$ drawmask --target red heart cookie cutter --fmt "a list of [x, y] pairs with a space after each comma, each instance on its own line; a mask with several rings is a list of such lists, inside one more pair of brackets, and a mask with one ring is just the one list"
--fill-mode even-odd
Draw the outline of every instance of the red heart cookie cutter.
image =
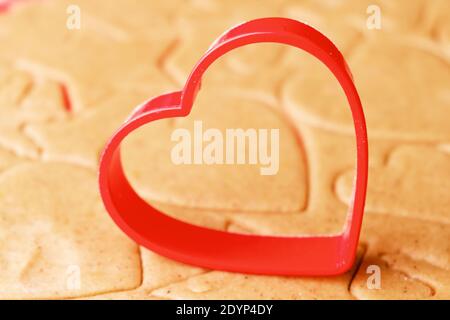
[[[300, 22], [284, 18], [263, 18], [244, 23], [228, 31], [217, 39], [197, 64], [188, 79], [183, 91], [166, 94], [150, 100], [139, 106], [107, 143], [101, 158], [99, 173], [100, 192], [105, 206], [115, 223], [130, 237], [139, 244], [159, 254], [178, 261], [206, 268], [245, 273], [283, 275], [336, 275], [349, 270], [354, 263], [364, 210], [368, 171], [368, 145], [365, 121], [361, 103], [350, 72], [342, 55], [330, 40], [313, 28]], [[180, 221], [160, 212], [146, 202], [135, 192], [124, 174], [120, 154], [120, 143], [129, 133], [143, 125], [156, 120], [173, 117], [185, 117], [189, 115], [197, 93], [200, 88], [202, 75], [212, 63], [224, 54], [238, 47], [261, 42], [286, 44], [306, 51], [321, 60], [337, 78], [345, 93], [352, 112], [356, 137], [357, 153], [356, 178], [354, 183], [353, 202], [350, 207], [347, 223], [342, 234], [330, 236], [309, 236], [305, 237], [277, 236], [267, 236], [231, 233], [205, 228]]]

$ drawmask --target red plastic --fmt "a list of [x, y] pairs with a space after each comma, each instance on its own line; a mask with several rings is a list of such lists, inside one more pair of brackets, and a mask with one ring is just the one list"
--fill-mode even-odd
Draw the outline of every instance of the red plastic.
[[[139, 244], [159, 254], [178, 261], [207, 268], [244, 273], [279, 275], [335, 275], [347, 271], [354, 263], [363, 215], [367, 182], [368, 164], [368, 151], [366, 127], [361, 103], [350, 72], [342, 55], [329, 39], [313, 28], [298, 21], [282, 18], [262, 18], [242, 24], [228, 31], [217, 40], [195, 66], [183, 90], [154, 98], [139, 106], [106, 145], [101, 159], [99, 179], [101, 195], [107, 210], [118, 226], [129, 236]], [[224, 54], [238, 47], [260, 42], [282, 43], [304, 50], [321, 60], [337, 78], [347, 97], [353, 117], [357, 148], [357, 162], [352, 204], [344, 231], [341, 235], [296, 237], [248, 235], [231, 233], [204, 228], [177, 220], [155, 209], [138, 196], [129, 183], [123, 171], [120, 154], [120, 142], [132, 131], [149, 122], [164, 118], [188, 116], [200, 86], [202, 75], [213, 62]]]
[[3, 13], [8, 12], [11, 8], [14, 5], [23, 2], [27, 1], [25, 0], [0, 0], [0, 14]]

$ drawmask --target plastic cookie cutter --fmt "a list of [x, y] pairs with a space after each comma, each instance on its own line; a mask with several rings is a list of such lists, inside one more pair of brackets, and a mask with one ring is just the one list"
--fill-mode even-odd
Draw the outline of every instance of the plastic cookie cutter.
[[[365, 121], [361, 103], [349, 69], [342, 55], [331, 41], [312, 27], [294, 20], [283, 18], [263, 18], [241, 24], [229, 30], [216, 40], [196, 65], [189, 77], [182, 91], [166, 94], [150, 100], [139, 106], [113, 136], [107, 144], [102, 154], [99, 173], [100, 191], [105, 207], [116, 224], [130, 237], [139, 244], [159, 254], [181, 262], [206, 268], [245, 273], [275, 275], [336, 275], [349, 270], [354, 263], [363, 216], [368, 173], [368, 145]], [[268, 236], [232, 233], [205, 228], [177, 220], [159, 211], [139, 197], [128, 181], [123, 170], [120, 153], [120, 143], [129, 133], [145, 124], [156, 120], [173, 117], [185, 117], [189, 115], [201, 82], [202, 75], [215, 60], [233, 49], [250, 44], [263, 43], [280, 43], [296, 47], [310, 53], [324, 63], [337, 79], [342, 87], [349, 103], [354, 123], [357, 156], [356, 175], [353, 188], [353, 201], [350, 207], [347, 221], [342, 234], [329, 236]]]

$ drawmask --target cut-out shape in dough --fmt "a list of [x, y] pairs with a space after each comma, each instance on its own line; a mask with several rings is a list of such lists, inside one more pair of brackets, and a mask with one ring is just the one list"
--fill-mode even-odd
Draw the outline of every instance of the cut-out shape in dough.
[[[152, 123], [141, 129], [126, 139], [122, 149], [124, 167], [131, 181], [145, 198], [153, 201], [189, 207], [247, 211], [279, 212], [300, 211], [305, 207], [307, 194], [306, 165], [299, 138], [296, 133], [284, 118], [262, 103], [224, 92], [214, 91], [205, 91], [200, 94], [189, 118], [170, 119]], [[279, 129], [279, 160], [278, 171], [273, 175], [261, 175], [261, 163], [251, 164], [247, 162], [243, 164], [174, 164], [171, 157], [172, 150], [178, 142], [171, 140], [172, 132], [178, 128], [185, 128], [194, 140], [194, 121], [202, 121], [203, 132], [211, 128], [217, 129], [225, 136], [226, 130], [239, 128], [244, 130]], [[249, 139], [246, 139], [246, 159], [249, 157]], [[271, 147], [262, 145], [258, 149], [267, 147], [270, 155]], [[272, 154], [272, 161], [276, 161], [276, 157]]]
[[[450, 156], [434, 147], [428, 146], [400, 146], [393, 151], [385, 165], [370, 168], [370, 178], [368, 184], [368, 190], [366, 202], [366, 210], [377, 213], [393, 214], [441, 222], [450, 223], [450, 218], [448, 211], [450, 204]], [[336, 184], [337, 193], [342, 201], [348, 204], [351, 198], [351, 191], [353, 180], [353, 172], [348, 171], [339, 177]]]
[[[450, 127], [448, 123], [448, 111], [450, 103], [449, 85], [450, 81], [450, 67], [445, 60], [410, 43], [407, 44], [392, 37], [376, 37], [363, 42], [348, 60], [362, 101], [370, 138], [376, 137], [420, 141], [448, 141], [450, 137]], [[337, 81], [325, 67], [311, 64], [309, 69], [289, 80], [284, 88], [283, 96], [289, 110], [304, 121], [316, 126], [349, 134], [353, 134], [352, 122], [347, 109], [347, 102], [345, 96], [338, 86]]]
[[67, 164], [48, 163], [46, 164], [25, 164], [16, 166], [0, 175], [0, 270], [0, 296], [4, 298], [47, 298], [76, 297], [115, 290], [126, 290], [137, 286], [141, 280], [138, 247], [117, 228], [104, 210], [96, 186], [95, 172]]

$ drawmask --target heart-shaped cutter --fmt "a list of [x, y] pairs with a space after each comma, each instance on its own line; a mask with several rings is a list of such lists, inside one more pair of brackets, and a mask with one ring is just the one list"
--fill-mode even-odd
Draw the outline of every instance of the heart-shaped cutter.
[[[313, 28], [296, 20], [281, 18], [263, 18], [244, 23], [229, 30], [216, 40], [197, 64], [190, 75], [183, 91], [166, 94], [147, 101], [138, 107], [113, 136], [107, 144], [101, 157], [99, 172], [99, 182], [101, 195], [105, 206], [114, 221], [127, 235], [139, 244], [163, 256], [185, 263], [212, 269], [246, 273], [276, 275], [337, 275], [349, 270], [354, 263], [363, 216], [368, 174], [368, 146], [365, 120], [359, 96], [353, 82], [351, 73], [342, 55], [330, 40]], [[348, 219], [342, 234], [330, 236], [268, 236], [232, 233], [205, 228], [180, 221], [159, 211], [147, 203], [135, 192], [124, 174], [120, 154], [120, 144], [127, 135], [141, 126], [156, 120], [174, 117], [187, 117], [190, 112], [197, 93], [200, 88], [202, 75], [213, 62], [226, 53], [236, 48], [250, 44], [263, 42], [287, 44], [308, 52], [323, 62], [335, 76], [344, 90], [351, 109], [355, 129], [357, 152], [357, 161], [352, 204], [349, 209]]]

